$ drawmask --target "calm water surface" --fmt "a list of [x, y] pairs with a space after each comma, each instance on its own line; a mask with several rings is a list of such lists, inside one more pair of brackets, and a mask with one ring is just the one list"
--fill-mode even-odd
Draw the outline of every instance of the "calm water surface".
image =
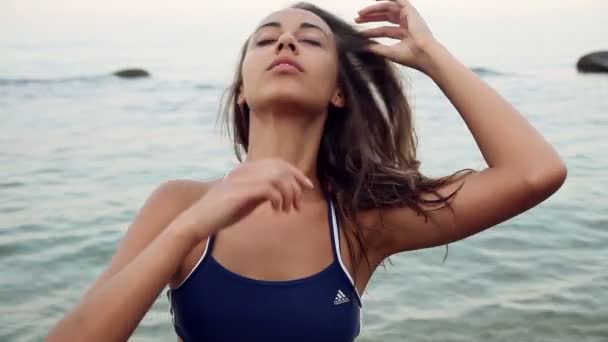
[[[42, 28], [15, 21], [13, 31], [23, 27], [24, 37], [1, 35], [0, 82], [0, 341], [39, 341], [54, 322], [78, 301], [83, 292], [107, 264], [125, 230], [150, 191], [163, 180], [175, 178], [201, 179], [218, 176], [235, 164], [227, 140], [219, 135], [215, 123], [219, 98], [231, 75], [235, 53], [242, 40], [236, 33], [224, 41], [196, 30], [198, 26], [174, 23], [180, 39], [170, 40], [170, 34], [142, 33], [142, 40], [112, 35], [122, 30], [106, 25], [110, 33], [65, 31], [63, 35], [45, 35]], [[475, 17], [461, 24], [432, 17], [446, 44], [471, 67], [489, 69], [478, 74], [517, 107], [558, 150], [569, 166], [569, 177], [559, 192], [536, 208], [469, 239], [450, 245], [448, 260], [443, 264], [444, 247], [396, 255], [386, 270], [378, 268], [363, 298], [365, 318], [361, 341], [608, 341], [608, 153], [608, 77], [604, 75], [579, 75], [572, 68], [578, 56], [589, 50], [606, 48], [608, 28], [599, 26], [598, 5], [585, 4], [565, 29], [561, 17], [542, 14], [528, 15], [509, 27], [515, 17]], [[467, 167], [484, 168], [484, 163], [468, 130], [450, 103], [427, 77], [416, 72], [405, 71], [420, 141], [419, 152], [425, 174], [439, 176]], [[142, 321], [131, 341], [174, 341], [167, 300], [163, 294]], [[112, 69], [132, 64], [150, 69], [153, 78], [126, 82], [106, 75]], [[208, 43], [225, 45], [225, 56], [208, 49]]]

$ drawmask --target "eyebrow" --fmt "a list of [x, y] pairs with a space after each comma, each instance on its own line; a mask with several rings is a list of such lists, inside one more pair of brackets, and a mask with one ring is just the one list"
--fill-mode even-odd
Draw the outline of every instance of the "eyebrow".
[[[304, 23], [301, 23], [298, 29], [308, 28], [312, 28], [317, 29], [322, 32], [325, 36], [329, 35], [322, 29], [318, 26], [314, 24], [306, 22], [302, 22]], [[279, 22], [273, 21], [274, 22], [269, 22], [264, 24], [260, 26], [255, 30], [254, 34], [261, 29], [265, 27], [272, 27], [281, 28], [282, 26]]]

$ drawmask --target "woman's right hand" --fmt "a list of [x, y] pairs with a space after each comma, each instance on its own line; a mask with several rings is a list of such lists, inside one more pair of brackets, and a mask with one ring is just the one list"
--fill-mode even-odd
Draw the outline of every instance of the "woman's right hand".
[[205, 194], [180, 215], [188, 223], [187, 228], [198, 242], [210, 235], [239, 221], [248, 215], [261, 204], [269, 202], [274, 210], [289, 212], [294, 207], [297, 211], [301, 206], [301, 196], [303, 191], [313, 189], [313, 183], [304, 173], [291, 164], [279, 158], [270, 158], [249, 162], [245, 162], [233, 170], [222, 180], [211, 186]]

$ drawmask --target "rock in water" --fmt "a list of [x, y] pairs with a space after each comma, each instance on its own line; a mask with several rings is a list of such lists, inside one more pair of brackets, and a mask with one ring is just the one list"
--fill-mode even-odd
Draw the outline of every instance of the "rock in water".
[[608, 51], [599, 51], [597, 52], [589, 53], [580, 58], [577, 64], [578, 71], [583, 72], [593, 72], [597, 73], [602, 72], [608, 72]]
[[149, 77], [150, 75], [146, 70], [142, 69], [125, 69], [114, 72], [113, 75], [123, 78], [134, 78], [145, 77]]

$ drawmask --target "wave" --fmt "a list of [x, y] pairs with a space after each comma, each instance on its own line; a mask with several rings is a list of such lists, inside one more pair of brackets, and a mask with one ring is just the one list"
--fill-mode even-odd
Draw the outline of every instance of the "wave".
[[[56, 78], [41, 79], [31, 78], [0, 78], [0, 87], [5, 86], [18, 86], [41, 85], [70, 84], [68, 83], [95, 83], [115, 80], [119, 81], [123, 79], [112, 74], [103, 74], [101, 75], [96, 75]], [[185, 80], [167, 80], [157, 79], [162, 85], [166, 85], [182, 87], [190, 87], [199, 90], [210, 90], [224, 88], [225, 84], [205, 83], [199, 81]], [[126, 79], [130, 81], [134, 79]]]
[[55, 84], [75, 82], [95, 82], [114, 77], [110, 74], [105, 74], [103, 75], [77, 76], [78, 77], [58, 78], [40, 79], [30, 78], [0, 78], [0, 86], [30, 85], [35, 84]]

